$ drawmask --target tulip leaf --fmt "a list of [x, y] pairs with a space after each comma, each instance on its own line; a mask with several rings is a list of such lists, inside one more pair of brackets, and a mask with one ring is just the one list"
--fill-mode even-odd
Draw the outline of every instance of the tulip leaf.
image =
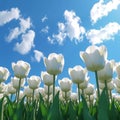
[[59, 106], [59, 92], [58, 92], [55, 97], [51, 106], [49, 112], [47, 119], [48, 120], [62, 120], [62, 116]]
[[106, 88], [103, 89], [105, 90], [103, 90], [101, 95], [99, 99], [98, 108], [98, 120], [109, 120], [109, 113], [108, 115], [109, 111], [109, 106], [108, 97], [106, 93]]
[[84, 97], [82, 95], [83, 108], [83, 116], [84, 120], [94, 120], [94, 119], [90, 114], [88, 106], [86, 101]]
[[68, 112], [69, 120], [76, 120], [77, 119], [76, 116], [77, 116], [76, 111], [71, 101], [70, 100], [69, 105]]
[[111, 104], [111, 108], [109, 113], [110, 119], [111, 120], [117, 120], [117, 114], [119, 114], [117, 111], [117, 110], [114, 103], [115, 103], [114, 100], [113, 100]]

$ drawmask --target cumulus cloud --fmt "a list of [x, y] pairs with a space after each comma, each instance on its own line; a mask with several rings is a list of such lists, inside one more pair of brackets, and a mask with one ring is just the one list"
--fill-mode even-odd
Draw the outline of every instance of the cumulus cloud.
[[33, 46], [34, 48], [34, 42], [35, 32], [33, 30], [29, 30], [28, 32], [22, 35], [22, 42], [20, 43], [17, 42], [14, 48], [14, 50], [18, 52], [23, 55], [27, 54], [32, 48]]
[[58, 34], [53, 34], [51, 38], [49, 35], [48, 40], [49, 41], [52, 43], [54, 43], [56, 40], [59, 44], [63, 44], [64, 41], [67, 36], [71, 41], [75, 41], [76, 43], [81, 41], [83, 38], [84, 33], [85, 35], [85, 29], [84, 27], [80, 25], [80, 21], [81, 22], [79, 17], [78, 17], [74, 11], [71, 11], [65, 10], [64, 14], [65, 22], [66, 23], [63, 23], [59, 22], [58, 25]]
[[115, 22], [112, 22], [108, 24], [104, 27], [98, 30], [94, 29], [92, 29], [89, 31], [88, 31], [86, 35], [87, 39], [89, 39], [89, 42], [93, 44], [99, 44], [105, 41], [109, 40], [114, 39], [114, 35], [118, 33], [120, 30], [120, 24], [119, 24]]
[[107, 16], [112, 10], [116, 10], [120, 4], [120, 0], [112, 0], [106, 3], [105, 4], [104, 0], [99, 0], [99, 2], [95, 3], [90, 12], [91, 20], [94, 24], [95, 23], [99, 20], [97, 19], [101, 19], [103, 16]]
[[11, 8], [11, 9], [9, 12], [8, 10], [0, 11], [0, 26], [1, 26], [9, 22], [14, 19], [16, 19], [17, 20], [20, 16], [20, 10], [17, 8]]
[[42, 52], [38, 50], [34, 50], [34, 57], [32, 57], [32, 60], [39, 62], [41, 61], [41, 60], [44, 56]]
[[26, 30], [28, 30], [31, 26], [32, 24], [30, 18], [28, 17], [27, 19], [21, 18], [19, 18], [20, 22], [19, 23], [20, 27], [16, 27], [10, 30], [10, 32], [6, 39], [9, 43], [10, 42], [15, 39], [20, 35], [26, 32]]

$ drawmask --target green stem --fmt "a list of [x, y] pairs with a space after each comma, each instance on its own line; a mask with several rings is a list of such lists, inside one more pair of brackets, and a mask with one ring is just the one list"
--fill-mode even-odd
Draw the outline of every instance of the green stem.
[[78, 85], [78, 98], [80, 104], [80, 88], [78, 83], [77, 87]]
[[50, 87], [49, 85], [48, 88], [48, 96], [47, 101], [48, 103], [47, 103], [49, 107], [49, 97]]
[[53, 75], [53, 99], [54, 101], [55, 91], [55, 75]]
[[65, 100], [67, 104], [67, 92], [65, 92]]
[[35, 90], [33, 88], [32, 100], [32, 104], [34, 101], [34, 94]]
[[95, 71], [96, 83], [97, 87], [98, 99], [100, 98], [100, 92], [99, 87], [98, 78], [97, 71]]
[[108, 101], [109, 103], [109, 96], [108, 92], [107, 81], [105, 79], [105, 85], [106, 93]]
[[19, 101], [19, 97], [20, 91], [21, 82], [21, 78], [20, 77], [19, 84], [18, 91], [16, 92], [18, 92], [17, 96], [18, 94], [17, 99], [17, 103]]

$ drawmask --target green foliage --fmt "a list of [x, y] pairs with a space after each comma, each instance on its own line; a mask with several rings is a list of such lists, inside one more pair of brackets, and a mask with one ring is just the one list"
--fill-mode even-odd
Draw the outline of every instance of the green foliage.
[[40, 96], [39, 100], [35, 100], [31, 102], [26, 102], [25, 98], [24, 98], [18, 102], [14, 101], [11, 101], [9, 97], [4, 97], [1, 99], [0, 100], [0, 115], [1, 117], [3, 113], [3, 120], [120, 120], [120, 104], [119, 102], [114, 100], [113, 98], [111, 102], [108, 102], [108, 97], [106, 93], [106, 89], [104, 89], [98, 101], [96, 101], [93, 105], [87, 104], [86, 98], [85, 100], [84, 96], [81, 96], [82, 100], [80, 103], [73, 101], [60, 101], [59, 97], [59, 93], [57, 93], [53, 101], [53, 104], [51, 101], [49, 104], [45, 101], [43, 99], [41, 95]]

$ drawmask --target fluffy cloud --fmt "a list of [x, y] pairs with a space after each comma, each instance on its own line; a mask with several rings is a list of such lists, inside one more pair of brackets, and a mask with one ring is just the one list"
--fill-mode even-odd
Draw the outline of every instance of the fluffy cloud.
[[106, 27], [99, 29], [101, 30], [91, 29], [91, 30], [87, 32], [86, 37], [87, 35], [87, 39], [89, 39], [90, 43], [95, 44], [99, 44], [107, 40], [114, 39], [114, 35], [118, 33], [120, 30], [120, 24], [116, 23], [117, 22], [113, 22], [108, 24], [105, 26]]
[[23, 55], [27, 54], [31, 49], [33, 46], [34, 48], [34, 42], [35, 32], [31, 30], [29, 30], [28, 33], [23, 34], [22, 37], [22, 42], [20, 43], [17, 42], [14, 48], [14, 50], [18, 52]]
[[64, 14], [65, 22], [66, 23], [63, 23], [59, 22], [58, 25], [58, 34], [53, 34], [52, 37], [48, 37], [48, 41], [51, 41], [49, 42], [54, 43], [56, 40], [59, 44], [63, 44], [64, 41], [67, 36], [72, 42], [74, 40], [76, 43], [81, 41], [83, 38], [84, 33], [85, 35], [85, 28], [80, 25], [80, 18], [76, 15], [74, 11], [71, 11], [65, 10]]
[[8, 10], [0, 11], [0, 26], [1, 26], [9, 22], [14, 19], [16, 19], [17, 20], [20, 16], [20, 12], [18, 8], [11, 8], [11, 9], [9, 12]]
[[42, 52], [37, 50], [34, 50], [34, 58], [31, 59], [34, 60], [38, 62], [42, 61], [41, 60], [44, 56]]
[[19, 25], [20, 23], [20, 27], [16, 27], [10, 31], [10, 32], [6, 39], [9, 43], [10, 42], [14, 39], [15, 39], [20, 35], [26, 32], [26, 30], [28, 30], [31, 26], [32, 22], [31, 24], [30, 18], [25, 19], [21, 18], [19, 19], [20, 21]]
[[97, 19], [101, 19], [103, 16], [107, 16], [112, 10], [116, 10], [120, 4], [120, 0], [112, 0], [108, 2], [105, 4], [104, 0], [98, 0], [100, 1], [96, 3], [92, 8], [90, 13], [92, 22], [95, 23], [99, 20]]

